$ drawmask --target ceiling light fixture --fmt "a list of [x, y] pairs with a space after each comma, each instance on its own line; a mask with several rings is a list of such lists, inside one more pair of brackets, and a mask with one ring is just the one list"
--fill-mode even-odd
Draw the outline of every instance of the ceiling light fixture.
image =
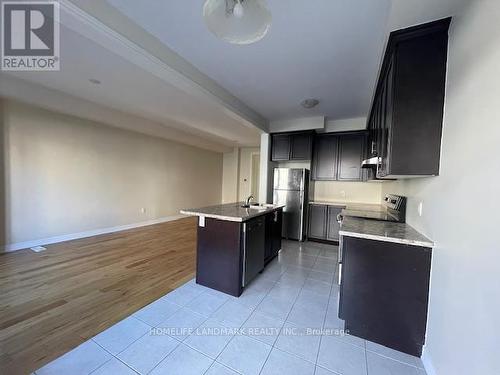
[[306, 99], [301, 102], [301, 106], [307, 109], [311, 109], [315, 107], [319, 104], [319, 100], [314, 98], [308, 98], [310, 99]]
[[267, 33], [271, 25], [272, 17], [265, 0], [206, 0], [203, 9], [203, 17], [208, 28], [214, 35], [232, 44], [250, 44], [261, 40]]

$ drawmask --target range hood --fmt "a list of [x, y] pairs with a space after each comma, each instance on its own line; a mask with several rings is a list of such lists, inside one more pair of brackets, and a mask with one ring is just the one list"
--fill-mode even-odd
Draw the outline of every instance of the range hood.
[[376, 168], [379, 164], [381, 162], [381, 158], [379, 157], [372, 157], [362, 161], [361, 167], [364, 168]]

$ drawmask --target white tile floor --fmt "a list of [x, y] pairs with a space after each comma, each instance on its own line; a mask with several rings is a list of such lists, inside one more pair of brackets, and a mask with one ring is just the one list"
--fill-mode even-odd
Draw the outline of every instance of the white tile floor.
[[251, 283], [239, 299], [195, 284], [194, 279], [149, 305], [49, 364], [36, 371], [36, 375], [119, 374], [223, 374], [378, 375], [425, 375], [420, 359], [413, 357], [356, 337], [339, 334], [344, 322], [337, 318], [338, 287], [335, 283], [337, 248], [330, 245], [284, 241], [279, 257], [266, 267], [265, 272]]

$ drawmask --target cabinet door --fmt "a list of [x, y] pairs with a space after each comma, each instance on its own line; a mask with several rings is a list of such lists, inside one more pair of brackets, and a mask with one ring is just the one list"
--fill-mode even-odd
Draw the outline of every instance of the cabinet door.
[[339, 207], [332, 206], [328, 206], [327, 219], [327, 239], [331, 241], [339, 241], [339, 235], [340, 225], [337, 220], [337, 215], [341, 212], [343, 208]]
[[316, 138], [312, 170], [313, 168], [312, 177], [313, 180], [337, 180], [338, 146], [338, 136], [327, 135], [316, 137]]
[[363, 174], [361, 166], [364, 154], [365, 136], [363, 135], [346, 135], [339, 138], [339, 151], [338, 174], [338, 180], [361, 181], [363, 180]]
[[322, 239], [326, 239], [326, 226], [327, 206], [323, 205], [309, 205], [309, 232], [308, 236], [311, 238]]
[[389, 166], [389, 150], [388, 146], [390, 139], [390, 135], [392, 124], [393, 98], [393, 89], [394, 67], [394, 63], [393, 65], [394, 58], [392, 58], [387, 69], [384, 79], [383, 85], [384, 89], [383, 90], [384, 114], [383, 121], [381, 125], [380, 156], [381, 160], [378, 171], [378, 176], [383, 177], [387, 175]]
[[277, 134], [272, 136], [272, 161], [284, 161], [289, 160], [290, 154], [290, 136], [288, 135]]
[[273, 238], [274, 232], [274, 228], [273, 223], [274, 215], [275, 214], [271, 213], [265, 216], [265, 233], [266, 231], [265, 240], [265, 261], [269, 260], [272, 256]]
[[282, 218], [283, 212], [281, 208], [280, 210], [274, 211], [276, 212], [272, 214], [272, 223], [273, 229], [272, 242], [272, 246], [271, 255], [274, 256], [281, 250], [282, 244]]
[[308, 133], [304, 134], [294, 134], [290, 136], [291, 148], [290, 156], [290, 160], [311, 160], [312, 142], [312, 134]]

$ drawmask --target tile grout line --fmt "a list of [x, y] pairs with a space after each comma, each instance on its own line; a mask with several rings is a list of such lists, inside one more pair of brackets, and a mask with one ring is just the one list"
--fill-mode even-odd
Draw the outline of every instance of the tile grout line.
[[[309, 277], [313, 271], [328, 273], [320, 270], [314, 270], [314, 268], [320, 258], [328, 259], [328, 257], [320, 257], [321, 249], [316, 255], [302, 254], [314, 259], [312, 265], [307, 267], [300, 265], [296, 262], [292, 263], [288, 263], [284, 261], [280, 264], [278, 259], [276, 264], [284, 270], [280, 272], [279, 278], [276, 280], [269, 279], [261, 275], [261, 279], [266, 281], [270, 287], [266, 287], [264, 295], [257, 304], [250, 306], [229, 298], [225, 301], [215, 310], [208, 315], [202, 314], [187, 307], [192, 301], [204, 295], [211, 295], [210, 290], [199, 290], [198, 294], [183, 305], [175, 302], [166, 301], [179, 308], [167, 317], [157, 325], [152, 325], [138, 317], [134, 316], [140, 310], [158, 301], [172, 292], [184, 286], [188, 285], [193, 279], [187, 282], [163, 296], [138, 310], [120, 321], [131, 318], [148, 326], [148, 330], [116, 354], [112, 353], [92, 338], [88, 339], [86, 342], [91, 341], [112, 357], [92, 371], [92, 373], [104, 366], [114, 358], [136, 373], [137, 371], [117, 356], [122, 353], [142, 338], [151, 333], [151, 329], [157, 328], [174, 315], [184, 308], [199, 316], [204, 318], [196, 329], [204, 324], [212, 318], [222, 325], [219, 319], [213, 317], [213, 315], [229, 302], [233, 302], [238, 305], [251, 310], [248, 316], [239, 327], [240, 330], [250, 318], [254, 314], [265, 299], [277, 285], [281, 285], [285, 287], [292, 287], [279, 282], [287, 272], [290, 276], [292, 266], [303, 270], [304, 276], [297, 293], [294, 298], [290, 308], [284, 319], [279, 319], [264, 312], [258, 312], [268, 317], [282, 322], [276, 338], [271, 345], [243, 333], [243, 335], [255, 341], [263, 343], [271, 348], [259, 372], [260, 374], [267, 363], [273, 349], [278, 350], [317, 366], [320, 345], [314, 363], [287, 351], [275, 346], [286, 323], [296, 325], [288, 320], [293, 309], [297, 304], [299, 297], [304, 290], [312, 293], [315, 291], [309, 291], [303, 288], [308, 280], [317, 282], [326, 282], [322, 280], [312, 279]], [[170, 335], [166, 335], [177, 342], [177, 345], [156, 364], [148, 373], [153, 371], [182, 344], [187, 347], [196, 351], [213, 362], [205, 372], [206, 372], [216, 363], [224, 367], [235, 371], [240, 372], [218, 361], [221, 354], [238, 334], [233, 336], [214, 359], [184, 342], [192, 335], [188, 335], [182, 339]], [[330, 291], [323, 321], [324, 327], [334, 281], [330, 283]], [[291, 250], [295, 256], [296, 261], [302, 250], [291, 248], [285, 250]], [[189, 285], [189, 287], [195, 289], [195, 285]]]
[[[115, 355], [98, 343], [91, 338], [90, 340], [92, 341], [102, 349], [116, 359], [122, 363], [133, 371], [139, 374], [139, 373]], [[110, 360], [106, 361], [103, 365], [99, 366], [99, 368], [103, 366], [110, 361], [113, 358], [110, 358]], [[123, 352], [122, 351], [127, 349], [131, 344], [124, 349], [119, 353]], [[97, 369], [89, 373], [89, 375], [93, 372], [97, 371]], [[138, 339], [134, 341], [135, 343]], [[142, 338], [145, 334], [142, 336], [141, 336]]]
[[[134, 318], [150, 326], [149, 333], [151, 332], [151, 329], [157, 328], [161, 328], [159, 326], [169, 319], [179, 311], [184, 308], [185, 308], [191, 311], [195, 314], [205, 317], [204, 315], [191, 310], [186, 307], [189, 303], [200, 296], [205, 294], [210, 295], [209, 291], [203, 291], [197, 295], [184, 305], [182, 305], [166, 300], [168, 302], [180, 307], [176, 311], [164, 320], [156, 325], [152, 326], [148, 323], [147, 323], [136, 317]], [[169, 335], [165, 335], [171, 338], [179, 343], [156, 364], [148, 373], [149, 375], [157, 367], [171, 354], [180, 346], [187, 337], [181, 341], [179, 338]], [[147, 332], [136, 340], [130, 344], [118, 354], [122, 353], [124, 351], [129, 347], [142, 338], [148, 334]], [[153, 303], [159, 300], [167, 295], [173, 291], [178, 289], [188, 284], [189, 281], [156, 300], [151, 303]], [[117, 359], [126, 365], [130, 368], [132, 368], [124, 362], [114, 354], [110, 353], [112, 355]], [[210, 317], [207, 317], [198, 327], [205, 323]], [[199, 352], [208, 358], [212, 359], [201, 352]], [[103, 349], [107, 351], [104, 347]]]
[[[269, 294], [272, 289], [274, 288], [277, 283], [276, 281], [272, 281], [268, 280], [273, 284], [271, 288], [268, 289], [264, 297], [252, 310], [252, 311], [239, 328], [243, 327], [244, 325], [250, 318], [257, 308], [262, 302]], [[217, 360], [227, 347], [233, 340], [236, 336], [237, 335], [233, 335], [233, 336], [219, 353], [214, 361], [215, 362], [237, 372], [238, 374], [242, 374], [240, 372], [224, 364], [217, 361]], [[285, 271], [280, 275], [282, 275], [286, 272], [286, 268]], [[262, 367], [264, 367], [265, 363], [264, 364]]]
[[[211, 359], [211, 358], [184, 343], [184, 339], [185, 341], [189, 336], [189, 335], [185, 338], [182, 340], [180, 340], [176, 337], [170, 335], [166, 335], [169, 337], [179, 342], [178, 343], [167, 355], [166, 355], [146, 374], [148, 374], [152, 373], [164, 360], [174, 352], [177, 348], [183, 344], [191, 349], [195, 350], [199, 353], [208, 358]], [[180, 307], [182, 308], [186, 308], [191, 311], [190, 309], [186, 307], [188, 303], [189, 303], [200, 296], [204, 294], [209, 294], [209, 291], [203, 291], [198, 295], [191, 300], [185, 305]], [[161, 327], [157, 327], [162, 324], [175, 314], [175, 313], [170, 316], [170, 317], [165, 319], [165, 320], [154, 327], [152, 328], [159, 328]], [[204, 324], [211, 317], [207, 317], [197, 328]], [[195, 313], [204, 317], [206, 317], [203, 315], [193, 311], [194, 314]], [[189, 281], [182, 285], [185, 285], [191, 281]], [[213, 365], [213, 361], [211, 365], [209, 368]], [[180, 309], [176, 311], [177, 313]]]
[[[326, 328], [325, 327], [328, 310], [330, 306], [332, 292], [333, 290], [333, 286], [335, 283], [336, 275], [337, 271], [337, 267], [336, 265], [334, 272], [332, 283], [330, 285], [330, 291], [328, 297], [327, 307], [323, 320], [322, 329]], [[321, 334], [319, 342], [319, 346], [318, 351], [316, 357], [314, 374], [317, 374], [316, 373], [318, 366], [322, 368], [324, 368], [322, 366], [318, 365], [319, 356], [321, 349], [323, 334]], [[337, 246], [337, 250], [338, 252], [338, 248]], [[329, 368], [328, 371], [330, 371]]]
[[[298, 293], [293, 302], [289, 312], [288, 313], [284, 320], [284, 324], [282, 326], [280, 330], [280, 334], [284, 326], [287, 322], [287, 320], [294, 306], [302, 291], [306, 281], [308, 277], [306, 276]], [[278, 336], [274, 342], [268, 355], [260, 371], [259, 370], [259, 374], [261, 374], [265, 366], [270, 355], [274, 348], [280, 350], [279, 348], [275, 347], [275, 345], [279, 337], [279, 333], [278, 332]], [[311, 272], [312, 268], [310, 268], [307, 274], [308, 276]], [[315, 265], [317, 261], [317, 255], [316, 257], [313, 265]]]
[[[327, 307], [323, 318], [323, 323], [321, 328], [324, 329], [325, 325], [329, 307], [330, 307], [331, 296], [333, 288], [333, 285], [335, 281], [336, 272], [335, 268], [332, 284], [330, 286], [330, 291], [328, 295]], [[319, 356], [321, 349], [323, 334], [321, 334], [320, 337], [318, 351], [316, 356], [315, 365], [315, 372], [313, 373], [316, 373], [316, 369], [318, 365]]]

